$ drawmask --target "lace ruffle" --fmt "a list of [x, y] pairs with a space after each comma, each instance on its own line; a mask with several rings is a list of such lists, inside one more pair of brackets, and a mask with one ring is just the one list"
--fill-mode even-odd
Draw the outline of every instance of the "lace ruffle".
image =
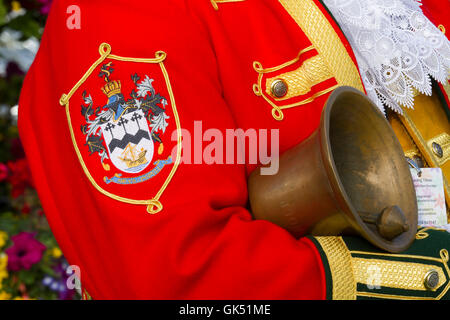
[[447, 80], [450, 67], [450, 44], [444, 34], [425, 17], [420, 7], [420, 1], [414, 0], [323, 0], [335, 18], [349, 41], [357, 60], [363, 82], [368, 95], [384, 113], [384, 105], [402, 114], [402, 105], [413, 109], [414, 97], [414, 89], [424, 94], [431, 95], [432, 89], [430, 76], [442, 84]]

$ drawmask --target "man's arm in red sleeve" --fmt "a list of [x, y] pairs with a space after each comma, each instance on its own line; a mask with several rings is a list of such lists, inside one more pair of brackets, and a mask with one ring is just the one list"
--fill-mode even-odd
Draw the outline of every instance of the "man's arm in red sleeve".
[[[81, 17], [79, 30], [68, 12], [71, 1], [56, 0], [53, 6], [38, 55], [26, 79], [20, 102], [19, 128], [41, 200], [53, 232], [70, 263], [81, 267], [81, 283], [94, 298], [204, 299], [324, 299], [326, 293], [325, 275], [320, 256], [313, 242], [308, 239], [297, 240], [284, 230], [268, 222], [252, 220], [247, 204], [247, 188], [245, 168], [241, 165], [181, 163], [175, 170], [177, 142], [173, 137], [182, 128], [194, 138], [194, 121], [201, 121], [203, 130], [214, 128], [225, 134], [225, 129], [235, 129], [233, 117], [222, 97], [214, 52], [207, 34], [191, 14], [186, 1], [86, 1], [79, 5]], [[120, 119], [131, 120], [125, 108], [137, 108], [143, 112], [151, 130], [156, 118], [165, 110], [167, 130], [151, 131], [153, 148], [150, 164], [138, 174], [131, 173], [111, 150], [119, 148], [125, 138], [106, 123], [120, 127]], [[134, 204], [122, 199], [143, 200], [155, 198], [162, 189], [158, 199], [164, 208], [158, 214], [148, 214], [146, 204]], [[105, 58], [101, 61], [100, 43], [108, 43], [112, 55], [131, 58], [135, 60]], [[114, 105], [114, 87], [104, 88], [104, 84], [120, 82], [124, 100]], [[169, 159], [170, 154], [176, 155], [158, 173], [156, 161]], [[147, 75], [155, 81], [151, 82], [155, 93], [145, 89]], [[138, 129], [121, 124], [131, 138]], [[97, 121], [98, 131], [89, 133], [90, 121]], [[67, 94], [68, 105], [60, 106], [62, 94]], [[99, 118], [108, 110], [114, 111], [111, 118]], [[157, 104], [149, 100], [159, 94]], [[126, 164], [132, 167], [135, 163], [128, 159]], [[195, 152], [192, 140], [192, 159]]]

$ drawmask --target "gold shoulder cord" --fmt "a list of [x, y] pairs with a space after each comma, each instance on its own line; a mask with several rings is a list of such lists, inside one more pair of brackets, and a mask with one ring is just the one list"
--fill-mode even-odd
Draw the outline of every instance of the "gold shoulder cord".
[[[100, 57], [88, 70], [68, 94], [63, 94], [60, 100], [60, 105], [65, 107], [68, 124], [73, 145], [80, 163], [86, 175], [95, 188], [104, 195], [121, 202], [137, 205], [147, 205], [147, 212], [151, 214], [159, 213], [163, 209], [163, 205], [159, 200], [162, 194], [173, 177], [179, 165], [181, 157], [181, 127], [173, 93], [169, 77], [166, 69], [163, 63], [167, 56], [165, 52], [159, 51], [155, 53], [155, 58], [151, 59], [135, 58], [123, 57], [111, 54], [112, 49], [110, 45], [106, 43], [102, 43], [99, 48]], [[70, 100], [73, 95], [94, 71], [106, 58], [121, 61], [135, 62], [155, 64], [159, 64], [165, 79], [171, 101], [172, 108], [177, 129], [177, 156], [173, 167], [169, 175], [160, 189], [152, 199], [148, 200], [139, 200], [121, 197], [107, 191], [100, 187], [92, 177], [83, 159], [76, 142], [74, 133], [71, 122], [70, 109]]]

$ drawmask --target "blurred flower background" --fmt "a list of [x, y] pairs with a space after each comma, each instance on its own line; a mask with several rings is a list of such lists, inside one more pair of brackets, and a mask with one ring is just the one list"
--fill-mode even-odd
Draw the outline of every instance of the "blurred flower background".
[[19, 94], [24, 77], [39, 47], [39, 43], [52, 0], [24, 0], [16, 1], [0, 0], [0, 300], [9, 299], [79, 299], [79, 294], [73, 290], [69, 290], [66, 284], [69, 276], [65, 273], [68, 266], [50, 230], [36, 192], [18, 134], [17, 123]]

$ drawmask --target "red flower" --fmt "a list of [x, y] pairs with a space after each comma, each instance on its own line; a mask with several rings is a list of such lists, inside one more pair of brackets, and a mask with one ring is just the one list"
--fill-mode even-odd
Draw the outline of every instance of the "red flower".
[[0, 163], [0, 182], [1, 182], [7, 179], [8, 177], [9, 172], [8, 168], [4, 163]]
[[11, 140], [11, 148], [10, 148], [13, 159], [21, 159], [25, 157], [25, 155], [21, 141], [19, 138], [15, 138]]
[[22, 232], [12, 237], [13, 245], [9, 248], [4, 251], [8, 256], [8, 269], [11, 271], [18, 271], [22, 269], [30, 269], [32, 265], [36, 264], [42, 259], [43, 253], [47, 248], [40, 242], [34, 238], [35, 234], [26, 232]]
[[10, 175], [8, 179], [12, 186], [12, 197], [16, 198], [24, 193], [26, 187], [33, 186], [31, 175], [26, 158], [12, 162], [8, 162], [8, 166], [10, 171]]
[[31, 211], [31, 209], [29, 205], [25, 203], [22, 208], [21, 210], [22, 214], [26, 215], [30, 213]]

